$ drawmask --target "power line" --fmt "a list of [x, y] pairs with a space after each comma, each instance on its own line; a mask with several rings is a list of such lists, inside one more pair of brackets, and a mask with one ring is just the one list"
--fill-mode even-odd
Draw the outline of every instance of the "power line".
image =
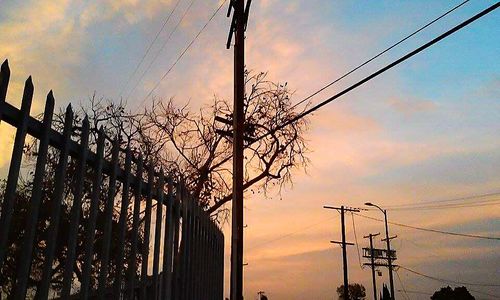
[[491, 193], [486, 193], [475, 195], [466, 196], [455, 198], [445, 199], [441, 200], [437, 200], [427, 201], [415, 203], [404, 203], [395, 205], [387, 206], [387, 208], [403, 207], [410, 206], [425, 204], [441, 203], [448, 202], [454, 202], [472, 200], [480, 198], [482, 198], [500, 195], [500, 192], [493, 192]]
[[410, 52], [389, 64], [361, 80], [338, 93], [308, 109], [292, 118], [270, 131], [255, 139], [254, 142], [259, 140], [297, 121], [314, 112], [344, 95], [391, 69], [410, 58], [423, 51], [470, 24], [498, 8], [500, 5], [498, 2], [459, 24], [442, 34], [414, 50]]
[[262, 247], [275, 242], [281, 240], [310, 229], [325, 223], [326, 222], [335, 219], [330, 217], [330, 218], [314, 223], [299, 230], [288, 233], [277, 237], [277, 238], [266, 241], [253, 246], [246, 249], [247, 251]]
[[[430, 232], [444, 234], [463, 237], [474, 238], [493, 240], [500, 240], [500, 237], [495, 237], [478, 235], [461, 233], [451, 232], [433, 229], [419, 227], [410, 225], [393, 222], [387, 222], [390, 224], [402, 227], [410, 228], [412, 229]], [[384, 222], [384, 220], [356, 213], [358, 216], [369, 219], [381, 222]]]
[[175, 11], [177, 7], [181, 0], [178, 0], [166, 19], [165, 20], [162, 25], [160, 29], [157, 33], [156, 35], [149, 45], [144, 54], [139, 62], [136, 66], [134, 70], [128, 78], [124, 85], [120, 91], [119, 95], [119, 99], [121, 97], [128, 84], [138, 70], [140, 66], [144, 61], [146, 57], [149, 53], [152, 47], [157, 40], [159, 36], [163, 31], [166, 25]]
[[464, 203], [462, 204], [458, 203], [454, 203], [437, 205], [423, 205], [421, 206], [417, 204], [413, 206], [401, 207], [387, 207], [387, 210], [395, 211], [414, 210], [421, 210], [444, 209], [459, 208], [476, 207], [480, 207], [487, 206], [496, 205], [500, 204], [500, 198], [494, 198], [496, 199], [485, 200], [468, 203]]
[[139, 106], [143, 104], [146, 100], [157, 88], [160, 84], [162, 80], [166, 78], [166, 77], [172, 70], [176, 65], [182, 58], [191, 47], [201, 34], [206, 28], [225, 4], [227, 0], [224, 0], [218, 7], [211, 16], [208, 20], [183, 51], [182, 51], [178, 57], [167, 71], [160, 79], [141, 102], [140, 102]]
[[[417, 294], [425, 295], [429, 295], [432, 296], [433, 294], [432, 293], [420, 291], [407, 290], [404, 292], [408, 293]], [[404, 290], [398, 290], [397, 291], [401, 292]]]
[[362, 263], [361, 262], [361, 257], [360, 253], [358, 240], [356, 230], [354, 218], [354, 214], [355, 213], [351, 212], [352, 221], [353, 225], [353, 230], [355, 238], [356, 245], [358, 258], [358, 261], [361, 269], [364, 269], [364, 267]]
[[[245, 146], [247, 148], [256, 142], [276, 132], [314, 112], [327, 104], [336, 100], [342, 96], [359, 87], [389, 70], [426, 49], [477, 20], [482, 17], [498, 8], [500, 3], [497, 3], [484, 10], [461, 23], [423, 45], [416, 49], [410, 52], [368, 76], [354, 84], [309, 109], [308, 109], [303, 112], [298, 114], [282, 124], [273, 129], [256, 138]], [[233, 157], [230, 154], [226, 159], [222, 160], [219, 165], [228, 161]]]
[[439, 281], [445, 283], [450, 283], [454, 284], [471, 286], [490, 287], [500, 287], [500, 284], [496, 284], [478, 283], [463, 282], [446, 279], [438, 278], [433, 276], [427, 275], [422, 273], [403, 266], [399, 266], [399, 268], [401, 268], [407, 271], [420, 276], [437, 281]]
[[178, 21], [173, 29], [172, 29], [167, 38], [162, 45], [158, 50], [156, 54], [149, 64], [143, 72], [138, 80], [128, 95], [126, 99], [127, 102], [128, 100], [134, 92], [137, 87], [142, 81], [144, 77], [150, 69], [155, 61], [156, 61], [164, 48], [170, 40], [173, 35], [177, 30], [182, 22], [189, 12], [191, 8], [196, 0], [191, 0], [191, 1], [179, 20]]
[[418, 29], [384, 50], [380, 52], [376, 55], [372, 57], [343, 75], [308, 96], [291, 107], [292, 109], [310, 99], [344, 78], [355, 72], [359, 69], [376, 59], [397, 46], [438, 21], [465, 4], [471, 0], [466, 0], [442, 14], [438, 17], [434, 19]]
[[406, 298], [407, 299], [409, 300], [410, 299], [408, 295], [404, 285], [401, 279], [397, 270], [395, 270], [395, 272], [397, 276], [398, 280], [400, 283], [403, 290], [404, 294]]

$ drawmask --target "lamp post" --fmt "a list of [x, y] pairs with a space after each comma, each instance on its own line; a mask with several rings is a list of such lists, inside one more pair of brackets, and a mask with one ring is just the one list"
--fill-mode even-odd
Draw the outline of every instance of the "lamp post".
[[394, 290], [394, 286], [392, 270], [393, 270], [392, 263], [392, 256], [391, 252], [389, 235], [388, 231], [387, 212], [386, 210], [381, 208], [378, 205], [368, 202], [364, 205], [375, 207], [379, 209], [384, 215], [385, 227], [386, 238], [387, 252], [387, 257], [389, 269], [389, 276], [391, 295], [391, 299], [395, 300]]

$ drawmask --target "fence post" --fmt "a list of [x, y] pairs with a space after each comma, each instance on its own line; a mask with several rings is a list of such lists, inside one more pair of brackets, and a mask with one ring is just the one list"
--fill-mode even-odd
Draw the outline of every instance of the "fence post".
[[[73, 117], [73, 112], [70, 104], [68, 106], [65, 115], [65, 119], [63, 133], [63, 142], [61, 146], [58, 163], [55, 176], [54, 191], [51, 200], [52, 203], [51, 210], [50, 224], [48, 229], [47, 242], [45, 250], [45, 259], [43, 269], [41, 284], [37, 289], [36, 296], [37, 299], [47, 299], [52, 275], [52, 268], [55, 250], [58, 239], [57, 238], [59, 226], [61, 207], [64, 195], [65, 181], [69, 155], [69, 144], [71, 140]], [[20, 296], [25, 296], [25, 293]]]
[[54, 106], [54, 99], [51, 91], [47, 96], [47, 97], [42, 126], [42, 131], [39, 145], [32, 191], [29, 210], [26, 216], [26, 226], [21, 250], [17, 267], [17, 293], [20, 297], [24, 297], [27, 286], [27, 282], [30, 274], [30, 268], [32, 260], [33, 246], [38, 219], [43, 190], [43, 181], [45, 177], [45, 167], [47, 159], [48, 147], [49, 143], [48, 136], [49, 131], [51, 128]]
[[176, 195], [174, 204], [173, 208], [174, 212], [174, 230], [173, 255], [172, 282], [171, 286], [172, 288], [172, 299], [176, 300], [180, 300], [180, 280], [182, 272], [182, 254], [181, 250], [179, 246], [180, 232], [181, 229], [180, 222], [182, 210], [181, 203], [181, 188], [179, 180], [176, 185]]
[[2, 64], [0, 68], [0, 123], [2, 119], [3, 107], [6, 100], [6, 95], [8, 87], [8, 85], [10, 77], [10, 70], [8, 64], [8, 60], [5, 60]]
[[103, 162], [105, 139], [103, 128], [99, 129], [97, 145], [96, 166], [93, 183], [93, 188], [91, 198], [90, 210], [87, 230], [87, 237], [85, 241], [85, 254], [83, 266], [81, 290], [80, 288], [81, 299], [87, 300], [89, 296], [89, 291], [91, 280], [91, 274], [95, 236], [96, 224], [97, 216], [99, 208], [99, 202], [101, 189], [102, 179]]
[[138, 233], [140, 218], [139, 220], [140, 214], [142, 195], [142, 186], [143, 178], [142, 180], [143, 170], [143, 161], [142, 156], [143, 155], [139, 154], [137, 165], [136, 176], [136, 183], [134, 199], [133, 223], [132, 228], [132, 232], [131, 251], [129, 267], [128, 274], [128, 280], [127, 297], [130, 299], [134, 299], [135, 290], [136, 270], [136, 257], [138, 250]]
[[70, 214], [70, 227], [68, 237], [67, 259], [64, 270], [63, 279], [63, 284], [61, 298], [65, 299], [69, 298], [71, 291], [71, 285], [73, 277], [73, 269], [76, 259], [76, 248], [82, 201], [84, 183], [86, 175], [86, 168], [88, 153], [89, 131], [89, 124], [88, 117], [85, 117], [82, 124], [82, 130], [81, 135], [79, 161], [76, 178], [76, 186], [74, 194], [74, 198]]
[[151, 160], [148, 167], [148, 179], [147, 194], [145, 216], [144, 233], [144, 237], [142, 251], [142, 261], [141, 278], [140, 299], [147, 299], [147, 277], [149, 260], [150, 234], [151, 219], [152, 199], [154, 179], [154, 166]]
[[171, 177], [168, 177], [167, 182], [168, 186], [168, 190], [166, 208], [166, 222], [165, 226], [164, 247], [163, 270], [163, 290], [162, 288], [163, 299], [171, 300], [172, 296], [172, 292], [171, 288], [172, 282], [172, 270], [174, 242], [174, 232], [175, 228], [174, 223], [174, 214], [175, 216], [173, 201], [173, 181]]
[[122, 287], [122, 276], [124, 260], [125, 237], [127, 222], [127, 218], [129, 203], [130, 178], [131, 170], [131, 155], [130, 145], [128, 145], [126, 149], [125, 166], [123, 183], [122, 198], [120, 215], [119, 220], [119, 229], [118, 233], [119, 235], [118, 240], [117, 251], [116, 268], [114, 286], [114, 295], [113, 295], [115, 299], [121, 299]]
[[119, 141], [117, 136], [113, 142], [112, 150], [111, 171], [109, 179], [108, 196], [105, 202], [104, 213], [104, 224], [102, 238], [101, 260], [99, 277], [98, 282], [98, 299], [105, 299], [107, 284], [107, 279], [109, 264], [109, 256], [112, 228], [112, 221], [114, 202], [116, 191], [116, 187], [119, 153]]
[[27, 126], [32, 100], [34, 89], [31, 76], [26, 80], [25, 84], [21, 106], [21, 113], [15, 137], [13, 150], [9, 168], [9, 171], [2, 206], [2, 210], [0, 218], [0, 271], [2, 269], [6, 253], [10, 245], [8, 245], [8, 239], [14, 201], [16, 194], [16, 190], [21, 164], [21, 163], [27, 130]]
[[158, 181], [157, 194], [156, 219], [155, 235], [154, 246], [153, 269], [153, 299], [158, 299], [159, 279], [158, 281], [160, 251], [161, 243], [160, 245], [163, 214], [164, 184], [164, 175], [163, 170], [161, 168]]
[[207, 290], [207, 282], [209, 278], [207, 275], [208, 252], [207, 251], [207, 228], [208, 224], [205, 212], [202, 212], [202, 222], [201, 243], [200, 247], [202, 252], [202, 262], [200, 270], [201, 280], [201, 288], [200, 292], [202, 296], [208, 298], [206, 299], [211, 299], [211, 295]]
[[192, 240], [190, 253], [191, 261], [190, 274], [191, 272], [190, 280], [190, 284], [189, 289], [191, 292], [189, 299], [197, 299], [197, 281], [196, 283], [197, 269], [196, 271], [198, 260], [198, 247], [197, 243], [199, 226], [199, 220], [198, 216], [197, 207], [194, 202], [192, 197], [190, 195], [189, 197], [192, 207], [193, 221], [192, 236]]

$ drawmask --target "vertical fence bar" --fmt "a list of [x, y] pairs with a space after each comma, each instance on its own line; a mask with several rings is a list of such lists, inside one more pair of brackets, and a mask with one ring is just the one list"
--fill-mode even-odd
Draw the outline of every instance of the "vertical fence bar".
[[210, 292], [209, 291], [209, 287], [208, 283], [209, 279], [208, 268], [209, 261], [208, 240], [208, 231], [207, 226], [208, 228], [209, 221], [206, 217], [206, 213], [204, 211], [203, 214], [203, 240], [202, 244], [203, 250], [203, 257], [204, 257], [201, 271], [202, 273], [202, 278], [203, 282], [202, 287], [202, 294], [207, 295], [207, 299], [211, 299], [212, 297]]
[[220, 267], [219, 266], [219, 258], [220, 260], [219, 253], [219, 241], [217, 232], [217, 228], [214, 224], [212, 227], [212, 242], [211, 249], [212, 267], [213, 271], [216, 275], [217, 276], [214, 276], [213, 284], [214, 288], [213, 292], [216, 296], [217, 295], [218, 287], [218, 282], [220, 279], [217, 275], [219, 275], [218, 271], [219, 271]]
[[2, 268], [6, 253], [9, 247], [8, 242], [9, 232], [13, 209], [14, 202], [21, 163], [27, 130], [27, 126], [32, 100], [34, 87], [33, 87], [31, 76], [26, 80], [25, 84], [21, 106], [19, 123], [17, 127], [12, 155], [10, 163], [8, 177], [4, 194], [0, 219], [0, 271]]
[[190, 300], [192, 293], [192, 272], [193, 254], [192, 256], [193, 245], [194, 219], [192, 203], [187, 190], [185, 186], [184, 191], [185, 191], [184, 196], [186, 200], [188, 209], [188, 224], [186, 250], [187, 263], [186, 270], [186, 278], [185, 285], [186, 289], [185, 291], [186, 299]]
[[26, 225], [24, 233], [22, 248], [21, 249], [17, 267], [17, 279], [16, 294], [24, 297], [27, 286], [27, 282], [29, 277], [33, 251], [33, 246], [38, 219], [43, 190], [43, 181], [45, 177], [45, 168], [47, 157], [49, 143], [49, 139], [48, 135], [51, 128], [54, 106], [54, 99], [51, 90], [47, 96], [47, 97], [43, 120], [42, 127], [34, 176], [32, 194], [30, 202], [30, 207], [26, 217]]
[[10, 77], [10, 69], [8, 65], [8, 60], [5, 60], [2, 64], [0, 68], [0, 121], [1, 123], [3, 112], [3, 107], [6, 100], [6, 95], [8, 87], [8, 85]]
[[117, 136], [113, 142], [112, 152], [111, 169], [109, 180], [108, 196], [106, 200], [104, 211], [104, 223], [102, 240], [101, 259], [100, 270], [98, 284], [98, 299], [105, 299], [106, 295], [108, 271], [109, 267], [110, 245], [112, 237], [111, 235], [112, 231], [112, 221], [114, 205], [114, 201], [116, 194], [116, 188], [119, 154], [119, 140]]
[[122, 198], [120, 215], [119, 220], [119, 225], [117, 251], [116, 268], [114, 284], [114, 293], [113, 297], [116, 299], [121, 299], [122, 287], [122, 276], [124, 261], [125, 235], [126, 231], [127, 219], [129, 203], [130, 176], [131, 172], [131, 153], [130, 146], [127, 146], [126, 152], [125, 163], [124, 177], [123, 183]]
[[174, 232], [175, 228], [174, 223], [174, 218], [173, 191], [173, 182], [171, 177], [168, 177], [167, 181], [168, 189], [166, 208], [166, 214], [164, 242], [163, 270], [162, 299], [166, 299], [170, 300], [172, 297], [172, 292], [171, 288], [172, 280], [172, 270], [174, 242]]
[[182, 263], [182, 254], [179, 245], [181, 226], [180, 222], [182, 214], [181, 197], [180, 191], [181, 189], [179, 180], [176, 185], [176, 192], [174, 206], [174, 227], [173, 258], [172, 281], [171, 288], [172, 286], [172, 299], [177, 300], [180, 298], [179, 289], [180, 291], [180, 276], [182, 272], [181, 261]]
[[218, 257], [217, 256], [217, 237], [214, 228], [214, 227], [211, 223], [210, 230], [210, 238], [209, 249], [210, 255], [209, 253], [210, 267], [210, 273], [214, 275], [210, 280], [211, 288], [210, 287], [210, 292], [212, 296], [212, 298], [215, 298], [217, 293], [217, 282], [219, 278], [218, 279], [217, 261]]
[[88, 153], [89, 131], [89, 124], [88, 117], [85, 117], [82, 124], [82, 128], [80, 145], [79, 158], [76, 180], [76, 185], [74, 193], [74, 198], [70, 214], [70, 226], [68, 235], [67, 258], [64, 268], [63, 281], [63, 285], [60, 298], [65, 299], [69, 298], [71, 291], [71, 286], [73, 278], [73, 272], [76, 261], [76, 248], [80, 218], [81, 208], [86, 171]]
[[161, 168], [158, 181], [157, 194], [156, 219], [156, 223], [154, 240], [153, 275], [153, 284], [152, 289], [153, 295], [153, 299], [158, 299], [158, 293], [159, 283], [158, 279], [160, 259], [160, 251], [161, 243], [160, 245], [161, 237], [161, 233], [163, 213], [164, 187], [164, 175], [163, 170]]
[[89, 292], [91, 281], [91, 274], [95, 236], [97, 215], [99, 208], [99, 203], [102, 181], [103, 160], [105, 140], [105, 135], [102, 127], [101, 127], [98, 134], [97, 149], [96, 161], [92, 192], [88, 225], [86, 229], [85, 252], [82, 275], [82, 282], [80, 291], [81, 299], [87, 300], [89, 296]]
[[56, 248], [59, 225], [61, 207], [64, 195], [66, 173], [68, 164], [69, 152], [69, 146], [71, 139], [73, 116], [73, 112], [70, 104], [66, 109], [63, 133], [63, 143], [61, 146], [58, 163], [55, 176], [54, 191], [51, 200], [52, 204], [51, 209], [50, 224], [48, 229], [47, 242], [45, 250], [43, 271], [41, 283], [38, 288], [36, 294], [36, 299], [47, 299], [52, 275], [52, 267]]
[[144, 220], [145, 220], [144, 229], [144, 235], [142, 249], [142, 259], [141, 280], [141, 284], [140, 293], [141, 299], [147, 299], [147, 278], [149, 259], [150, 237], [151, 216], [152, 202], [153, 189], [154, 179], [154, 166], [151, 160], [148, 167], [148, 179], [147, 194], [145, 215]]
[[216, 287], [218, 279], [217, 274], [218, 276], [217, 269], [217, 252], [216, 250], [217, 242], [215, 229], [213, 225], [214, 224], [210, 224], [210, 237], [209, 252], [210, 270], [209, 272], [215, 275], [210, 279], [211, 287], [210, 292], [213, 298], [216, 294]]
[[200, 246], [201, 226], [200, 211], [196, 202], [194, 206], [195, 214], [195, 228], [194, 232], [193, 255], [194, 262], [193, 265], [193, 299], [200, 299], [200, 266], [201, 254], [200, 250], [201, 250]]
[[218, 246], [218, 251], [219, 257], [218, 261], [219, 269], [218, 294], [218, 299], [222, 299], [223, 298], [223, 294], [224, 270], [224, 236], [220, 230], [221, 229], [217, 228], [218, 230], [219, 241]]
[[186, 289], [187, 289], [186, 285], [188, 258], [187, 252], [187, 248], [189, 247], [188, 243], [189, 219], [189, 214], [188, 209], [187, 200], [185, 196], [184, 187], [181, 182], [180, 188], [180, 192], [182, 204], [182, 235], [180, 243], [181, 259], [180, 269], [179, 290], [179, 298], [182, 300], [186, 300]]
[[132, 233], [131, 250], [127, 284], [127, 292], [126, 294], [128, 299], [134, 299], [134, 295], [136, 275], [136, 264], [138, 248], [138, 235], [140, 211], [140, 205], [142, 197], [143, 167], [143, 161], [142, 156], [143, 155], [139, 154], [137, 165], [136, 176], [136, 182], [134, 200], [133, 222], [132, 229]]
[[209, 255], [209, 242], [208, 244], [209, 233], [208, 228], [209, 222], [210, 221], [205, 218], [204, 223], [204, 241], [203, 245], [204, 249], [204, 258], [205, 256], [203, 271], [204, 277], [203, 294], [204, 294], [208, 295], [210, 300], [211, 295], [209, 291], [210, 287], [208, 278], [209, 279], [210, 278], [209, 269], [209, 262], [210, 264]]
[[207, 259], [205, 251], [205, 240], [204, 236], [205, 232], [205, 221], [203, 209], [199, 208], [200, 212], [200, 222], [199, 241], [198, 245], [199, 249], [199, 258], [198, 271], [197, 269], [198, 275], [198, 293], [199, 297], [204, 297], [208, 299], [209, 295], [204, 292], [205, 276], [204, 272], [205, 268], [204, 267]]

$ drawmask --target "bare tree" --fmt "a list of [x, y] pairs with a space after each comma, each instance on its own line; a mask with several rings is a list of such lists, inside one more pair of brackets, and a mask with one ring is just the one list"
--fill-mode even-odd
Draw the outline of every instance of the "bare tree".
[[[224, 217], [224, 204], [232, 199], [231, 177], [232, 173], [232, 141], [231, 133], [231, 125], [215, 121], [216, 115], [232, 122], [232, 109], [229, 101], [214, 96], [213, 104], [200, 108], [198, 113], [191, 113], [187, 106], [177, 107], [171, 98], [167, 101], [156, 101], [139, 116], [135, 117], [135, 129], [138, 133], [134, 141], [145, 153], [153, 153], [162, 160], [160, 163], [168, 170], [184, 177], [192, 193], [209, 212]], [[292, 169], [307, 166], [307, 145], [304, 135], [307, 129], [308, 120], [303, 118], [283, 128], [280, 127], [298, 114], [294, 109], [291, 100], [292, 93], [286, 84], [275, 83], [266, 79], [266, 73], [253, 74], [246, 71], [246, 84], [247, 90], [244, 109], [246, 121], [245, 172], [244, 188], [253, 193], [267, 193], [271, 187], [276, 186], [279, 193], [285, 184], [292, 183]]]
[[[177, 107], [171, 98], [167, 101], [154, 101], [150, 107], [138, 114], [128, 113], [124, 104], [98, 98], [94, 95], [86, 105], [80, 107], [75, 113], [72, 138], [78, 141], [81, 131], [81, 124], [84, 117], [88, 118], [91, 131], [89, 146], [95, 151], [98, 131], [101, 127], [109, 139], [118, 139], [123, 149], [129, 144], [136, 154], [140, 152], [149, 165], [160, 166], [171, 176], [182, 176], [190, 192], [206, 210], [222, 221], [228, 216], [224, 204], [232, 199], [231, 177], [232, 173], [232, 136], [220, 133], [232, 131], [230, 125], [215, 121], [216, 116], [231, 120], [232, 109], [229, 101], [215, 96], [211, 105], [203, 107], [198, 113], [190, 112], [188, 106]], [[244, 188], [250, 192], [267, 194], [272, 187], [276, 187], [279, 193], [285, 184], [292, 184], [292, 169], [307, 166], [307, 144], [304, 138], [308, 122], [305, 117], [282, 128], [282, 124], [287, 123], [299, 113], [294, 110], [291, 101], [292, 91], [284, 84], [274, 83], [266, 79], [266, 73], [253, 74], [246, 72], [247, 91], [244, 109], [246, 118], [245, 173]], [[8, 259], [0, 273], [2, 290], [8, 294], [12, 285], [16, 269], [18, 252], [23, 239], [24, 221], [27, 213], [34, 173], [27, 173], [21, 180], [17, 190], [15, 211], [9, 239]], [[62, 273], [67, 251], [64, 245], [67, 238], [77, 170], [77, 162], [70, 159], [66, 178], [59, 239], [54, 262], [52, 288], [58, 290], [62, 285]], [[43, 255], [47, 237], [47, 227], [50, 211], [50, 192], [46, 192], [43, 196], [32, 265], [29, 284], [32, 289], [39, 283], [44, 259]], [[92, 189], [92, 173], [90, 168], [85, 179], [83, 201], [77, 245], [77, 262], [74, 269], [75, 275], [80, 281], [84, 247], [84, 232], [88, 221], [90, 193]], [[37, 157], [37, 141], [33, 140], [26, 148], [24, 162], [31, 168]], [[54, 174], [58, 163], [58, 150], [50, 147], [45, 174]], [[53, 128], [62, 132], [65, 112], [61, 111], [54, 116]], [[121, 202], [117, 200], [113, 216], [113, 229], [117, 228]], [[102, 224], [98, 224], [94, 249], [99, 249], [102, 241]], [[44, 191], [53, 191], [54, 179], [51, 175], [44, 178]], [[108, 189], [104, 180], [99, 203], [104, 203]], [[98, 272], [100, 258], [97, 254], [92, 272]], [[111, 147], [106, 147], [105, 157], [109, 160], [111, 156]], [[128, 217], [127, 235], [131, 234], [131, 217]], [[110, 270], [112, 275], [116, 264], [112, 255]], [[124, 158], [122, 152], [119, 163], [123, 166]], [[131, 247], [126, 244], [126, 256]], [[119, 187], [115, 193], [122, 193]], [[137, 264], [142, 261], [138, 255]], [[0, 197], [3, 190], [0, 185]], [[118, 234], [113, 231], [113, 238]]]
[[[97, 132], [101, 127], [108, 137], [118, 137], [123, 147], [130, 141], [130, 136], [134, 134], [132, 124], [134, 116], [126, 114], [123, 103], [115, 103], [94, 96], [90, 98], [88, 106], [80, 108], [74, 115], [72, 130], [72, 139], [78, 141], [81, 131], [83, 118], [87, 116], [91, 129], [91, 135], [89, 141], [89, 147], [95, 151], [97, 140]], [[0, 290], [9, 295], [13, 286], [17, 269], [20, 249], [23, 243], [25, 226], [31, 198], [31, 191], [33, 187], [34, 172], [24, 172], [17, 186], [14, 210], [9, 237], [9, 245], [7, 251], [7, 259], [0, 273]], [[30, 292], [40, 283], [45, 259], [44, 253], [48, 238], [48, 227], [51, 214], [52, 192], [54, 188], [54, 176], [56, 172], [59, 159], [59, 149], [50, 147], [47, 155], [46, 174], [43, 180], [43, 193], [37, 226], [37, 234], [32, 257], [32, 263], [28, 285]], [[67, 257], [67, 241], [69, 234], [71, 209], [77, 180], [78, 169], [78, 161], [73, 159], [69, 161], [65, 179], [60, 222], [51, 281], [53, 290], [60, 290], [62, 285], [64, 265]], [[76, 262], [74, 268], [74, 275], [81, 283], [84, 254], [85, 229], [88, 227], [93, 174], [92, 169], [88, 167], [84, 181], [83, 197], [76, 248]], [[23, 162], [25, 170], [32, 170], [38, 156], [38, 140], [32, 138], [27, 144], [24, 153]], [[94, 248], [96, 253], [92, 266], [92, 279], [96, 278], [99, 271], [100, 254], [103, 232], [102, 218], [98, 220]], [[115, 242], [118, 238], [118, 225], [121, 203], [121, 197], [117, 197], [112, 220], [112, 238]], [[61, 132], [64, 126], [64, 110], [55, 113], [52, 128]], [[104, 208], [103, 204], [107, 199], [108, 185], [105, 179], [101, 188], [99, 214], [103, 213]], [[130, 241], [132, 233], [132, 215], [133, 211], [129, 209], [126, 227], [126, 241]], [[116, 257], [110, 256], [110, 274], [114, 274], [116, 267]], [[0, 199], [2, 199], [5, 188], [5, 179], [0, 184]], [[106, 151], [105, 156], [108, 161], [111, 157], [111, 147], [105, 147]], [[125, 255], [129, 255], [131, 245], [127, 242], [125, 249]], [[137, 266], [142, 262], [139, 254], [136, 261]], [[139, 244], [144, 241], [139, 230]], [[124, 159], [122, 156], [119, 163], [123, 166]], [[119, 186], [115, 193], [122, 193]], [[118, 243], [111, 243], [112, 247], [116, 247]], [[96, 288], [96, 282], [92, 282], [92, 287]], [[111, 248], [112, 253], [119, 250]]]

